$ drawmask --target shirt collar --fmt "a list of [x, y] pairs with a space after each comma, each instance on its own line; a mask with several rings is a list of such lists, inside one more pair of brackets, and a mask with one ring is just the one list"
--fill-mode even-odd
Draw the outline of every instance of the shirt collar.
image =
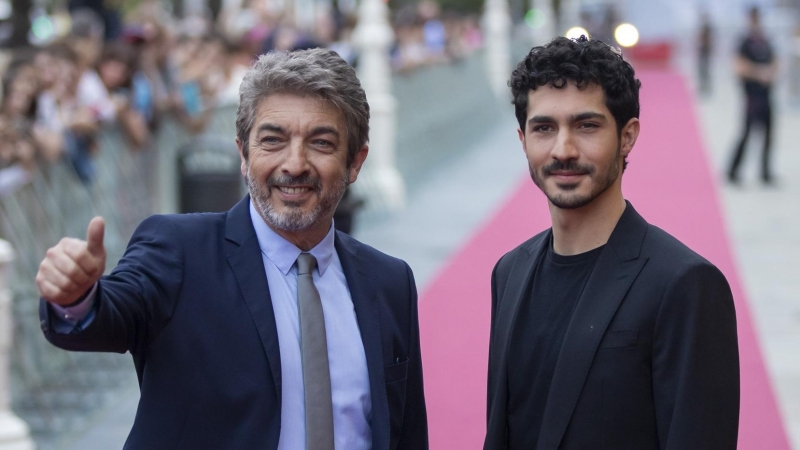
[[[251, 199], [249, 206], [251, 220], [253, 224], [261, 251], [284, 275], [288, 275], [296, 260], [302, 251], [293, 244], [278, 234], [267, 225], [255, 208]], [[334, 242], [335, 236], [335, 229], [332, 223], [326, 236], [313, 248], [308, 252], [316, 258], [319, 275], [323, 275], [330, 264], [335, 250]]]

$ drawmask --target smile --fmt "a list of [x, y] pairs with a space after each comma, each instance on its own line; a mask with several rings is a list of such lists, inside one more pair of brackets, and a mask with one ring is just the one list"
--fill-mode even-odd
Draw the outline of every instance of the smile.
[[280, 186], [275, 187], [282, 192], [289, 195], [297, 195], [306, 193], [311, 191], [313, 189], [309, 187], [294, 187]]

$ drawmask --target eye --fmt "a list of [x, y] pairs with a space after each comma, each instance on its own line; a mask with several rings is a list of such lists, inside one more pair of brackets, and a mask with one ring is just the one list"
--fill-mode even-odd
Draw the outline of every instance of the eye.
[[335, 145], [330, 141], [323, 139], [316, 139], [312, 141], [312, 145], [313, 145], [320, 148], [330, 149], [335, 148]]
[[584, 122], [579, 125], [579, 128], [586, 129], [594, 129], [599, 128], [599, 124], [591, 122]]
[[281, 139], [275, 136], [266, 136], [262, 138], [260, 142], [264, 145], [271, 146], [278, 145], [281, 141]]
[[553, 127], [549, 126], [551, 125], [541, 124], [543, 125], [537, 125], [532, 127], [531, 131], [535, 133], [542, 133], [552, 131]]

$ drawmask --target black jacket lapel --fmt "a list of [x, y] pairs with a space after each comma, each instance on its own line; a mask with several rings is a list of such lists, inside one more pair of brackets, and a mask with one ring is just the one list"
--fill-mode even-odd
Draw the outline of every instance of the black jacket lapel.
[[382, 335], [379, 312], [376, 301], [378, 293], [362, 264], [358, 256], [359, 243], [345, 234], [337, 232], [336, 236], [335, 245], [349, 289], [354, 306], [366, 357], [369, 377], [372, 406], [372, 413], [371, 424], [374, 450], [388, 450], [390, 441], [389, 409], [386, 391], [383, 360]]
[[648, 259], [639, 257], [643, 241], [648, 225], [629, 203], [598, 259], [577, 306], [565, 336], [553, 377], [537, 445], [540, 450], [555, 450], [560, 445], [581, 392], [599, 344], [623, 298]]
[[251, 314], [267, 357], [276, 389], [279, 408], [282, 396], [281, 389], [282, 384], [280, 354], [277, 329], [262, 257], [256, 234], [251, 221], [249, 209], [249, 195], [230, 210], [226, 220], [225, 237], [230, 243], [226, 247], [228, 261], [236, 278], [247, 306]]
[[530, 241], [517, 255], [507, 274], [498, 273], [498, 278], [505, 281], [505, 285], [497, 286], [497, 296], [494, 314], [495, 318], [492, 329], [490, 356], [489, 405], [487, 405], [489, 422], [487, 426], [487, 435], [484, 449], [496, 449], [505, 448], [507, 440], [507, 371], [508, 367], [507, 354], [512, 330], [521, 304], [528, 295], [532, 277], [551, 236], [549, 229]]

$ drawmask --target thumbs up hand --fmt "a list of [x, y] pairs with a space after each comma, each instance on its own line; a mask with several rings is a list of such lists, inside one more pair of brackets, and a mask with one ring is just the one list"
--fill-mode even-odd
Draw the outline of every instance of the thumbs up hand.
[[41, 297], [49, 302], [62, 306], [68, 306], [74, 303], [90, 289], [100, 278], [105, 271], [106, 253], [103, 242], [104, 238], [105, 222], [101, 217], [95, 217], [90, 222], [87, 229], [87, 241], [73, 238], [64, 238], [55, 246], [47, 250], [46, 256], [41, 263], [36, 277], [36, 281]]

